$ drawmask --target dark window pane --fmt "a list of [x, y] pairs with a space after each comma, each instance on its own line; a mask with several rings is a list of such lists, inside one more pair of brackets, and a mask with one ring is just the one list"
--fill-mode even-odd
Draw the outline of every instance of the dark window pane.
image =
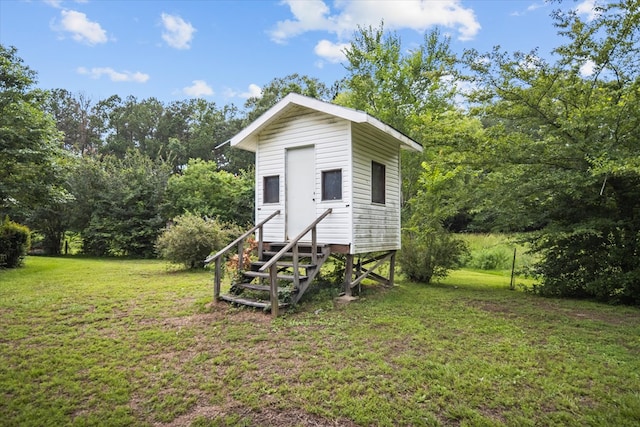
[[279, 203], [279, 176], [266, 176], [263, 181], [264, 185], [263, 184], [264, 189], [263, 202], [266, 203]]
[[371, 172], [372, 180], [372, 202], [375, 203], [385, 204], [386, 175], [386, 169], [385, 165], [376, 162], [372, 162], [372, 168]]
[[322, 171], [322, 200], [338, 200], [342, 199], [342, 170], [332, 170], [328, 171]]

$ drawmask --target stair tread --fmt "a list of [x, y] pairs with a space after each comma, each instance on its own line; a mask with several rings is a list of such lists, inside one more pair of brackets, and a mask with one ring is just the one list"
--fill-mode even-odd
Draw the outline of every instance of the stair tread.
[[[242, 274], [245, 276], [252, 277], [269, 278], [270, 274], [269, 272], [249, 271], [244, 271]], [[283, 280], [293, 280], [295, 276], [291, 275], [287, 275], [279, 274], [278, 273], [277, 278]], [[299, 280], [305, 280], [309, 277], [304, 275], [303, 275], [299, 275]]]
[[[298, 263], [298, 267], [301, 268], [310, 268], [317, 267], [317, 264]], [[278, 267], [279, 266], [289, 267], [293, 267], [293, 263], [291, 262], [283, 262], [279, 261], [276, 263]], [[257, 266], [261, 266], [267, 263], [269, 261], [255, 261], [251, 264]]]
[[237, 287], [250, 290], [261, 291], [269, 292], [270, 290], [270, 286], [268, 285], [262, 285], [251, 283], [241, 283], [234, 286], [238, 286]]
[[[226, 294], [220, 294], [219, 299], [238, 304], [250, 306], [258, 308], [266, 308], [271, 306], [270, 301], [263, 301]], [[281, 308], [287, 307], [289, 304], [287, 303], [279, 302], [278, 306]]]

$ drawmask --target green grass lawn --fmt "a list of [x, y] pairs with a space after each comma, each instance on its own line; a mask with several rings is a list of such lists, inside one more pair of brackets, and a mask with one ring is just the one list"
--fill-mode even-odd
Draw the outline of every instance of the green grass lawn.
[[635, 426], [640, 424], [640, 310], [576, 301], [545, 299], [518, 291], [508, 291], [509, 276], [459, 270], [440, 284], [428, 286], [399, 281], [393, 289], [365, 288], [359, 300], [347, 305], [334, 304], [327, 289], [311, 295], [294, 311], [274, 320], [267, 314], [223, 304], [212, 306], [211, 272], [175, 272], [159, 261], [29, 257], [24, 268], [0, 272], [0, 425], [22, 426], [99, 425], [201, 426], [308, 425], [572, 425]]

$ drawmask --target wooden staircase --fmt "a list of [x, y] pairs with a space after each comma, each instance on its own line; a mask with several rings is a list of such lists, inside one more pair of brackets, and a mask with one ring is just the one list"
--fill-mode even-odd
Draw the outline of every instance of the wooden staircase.
[[[270, 308], [273, 316], [277, 316], [281, 308], [297, 303], [319, 272], [321, 267], [329, 257], [332, 248], [328, 245], [317, 243], [317, 224], [333, 211], [328, 209], [288, 243], [268, 243], [263, 241], [263, 228], [265, 223], [281, 213], [279, 209], [214, 255], [207, 258], [205, 264], [215, 263], [214, 286], [214, 303], [219, 300], [266, 309]], [[224, 295], [220, 295], [223, 256], [237, 246], [239, 281], [232, 284], [231, 293]], [[257, 242], [257, 261], [251, 262], [249, 269], [243, 269], [245, 262], [244, 242], [255, 233], [258, 237]], [[310, 234], [311, 242], [300, 242]]]
[[[330, 245], [317, 244], [315, 256], [312, 252], [312, 243], [297, 243], [297, 262], [294, 250], [285, 251], [275, 263], [278, 300], [278, 308], [281, 309], [298, 302], [318, 274], [321, 267], [330, 255]], [[271, 287], [269, 282], [271, 273], [267, 271], [259, 271], [264, 266], [286, 246], [287, 242], [282, 243], [268, 243], [268, 250], [263, 251], [262, 259], [252, 262], [249, 270], [242, 272], [240, 283], [233, 284], [229, 294], [220, 294], [219, 299], [237, 304], [266, 309], [271, 307], [270, 293]]]

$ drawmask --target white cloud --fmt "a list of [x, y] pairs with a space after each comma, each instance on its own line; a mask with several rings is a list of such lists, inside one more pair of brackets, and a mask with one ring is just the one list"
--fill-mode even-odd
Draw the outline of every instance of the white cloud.
[[241, 98], [249, 98], [254, 97], [261, 98], [262, 96], [262, 89], [257, 85], [252, 83], [248, 86], [248, 90], [244, 92], [239, 95]]
[[350, 44], [344, 43], [333, 43], [327, 40], [321, 40], [315, 45], [314, 51], [317, 55], [326, 60], [332, 63], [339, 63], [347, 59], [343, 50], [348, 48]]
[[61, 8], [62, 0], [44, 0], [44, 3], [47, 4], [52, 7], [57, 8]]
[[61, 10], [61, 20], [60, 25], [55, 28], [60, 31], [70, 33], [73, 40], [91, 45], [107, 42], [108, 38], [105, 30], [101, 27], [99, 23], [90, 21], [84, 13], [71, 10]]
[[179, 16], [162, 13], [161, 17], [164, 30], [161, 37], [166, 41], [169, 46], [178, 49], [189, 49], [194, 34], [196, 30], [190, 23], [185, 21]]
[[587, 77], [592, 76], [594, 72], [596, 67], [596, 63], [591, 60], [587, 60], [580, 66], [579, 70], [579, 74], [580, 73], [582, 77]]
[[545, 3], [532, 3], [523, 11], [516, 11], [511, 13], [511, 16], [523, 16], [530, 12], [532, 12], [545, 7]]
[[235, 98], [237, 97], [241, 98], [246, 99], [254, 97], [261, 98], [262, 96], [262, 89], [257, 85], [252, 83], [248, 86], [247, 90], [243, 92], [239, 92], [234, 90], [230, 88], [226, 88], [224, 91], [224, 98]]
[[576, 6], [576, 12], [580, 15], [586, 16], [587, 21], [591, 21], [597, 18], [600, 12], [597, 10], [598, 4], [597, 6], [596, 0], [584, 0]]
[[284, 0], [295, 18], [291, 20], [279, 21], [270, 33], [272, 40], [279, 43], [284, 43], [288, 39], [309, 31], [325, 31], [336, 34], [340, 38], [351, 35], [359, 26], [378, 25], [383, 20], [387, 29], [413, 29], [421, 32], [434, 25], [438, 25], [448, 28], [456, 29], [460, 40], [472, 40], [481, 28], [472, 9], [463, 7], [460, 0], [443, 0], [437, 1], [415, 0], [382, 1], [372, 0], [344, 0], [335, 2], [336, 11], [332, 15], [330, 9], [324, 1], [320, 0], [301, 1], [291, 0]]
[[203, 80], [194, 80], [190, 86], [183, 88], [182, 92], [189, 96], [196, 97], [210, 96], [214, 95], [213, 89]]
[[78, 74], [87, 75], [94, 79], [98, 79], [106, 75], [111, 81], [118, 82], [131, 82], [144, 83], [149, 80], [150, 76], [147, 74], [139, 72], [131, 72], [127, 71], [119, 72], [109, 67], [96, 67], [89, 69], [80, 66], [77, 70]]

